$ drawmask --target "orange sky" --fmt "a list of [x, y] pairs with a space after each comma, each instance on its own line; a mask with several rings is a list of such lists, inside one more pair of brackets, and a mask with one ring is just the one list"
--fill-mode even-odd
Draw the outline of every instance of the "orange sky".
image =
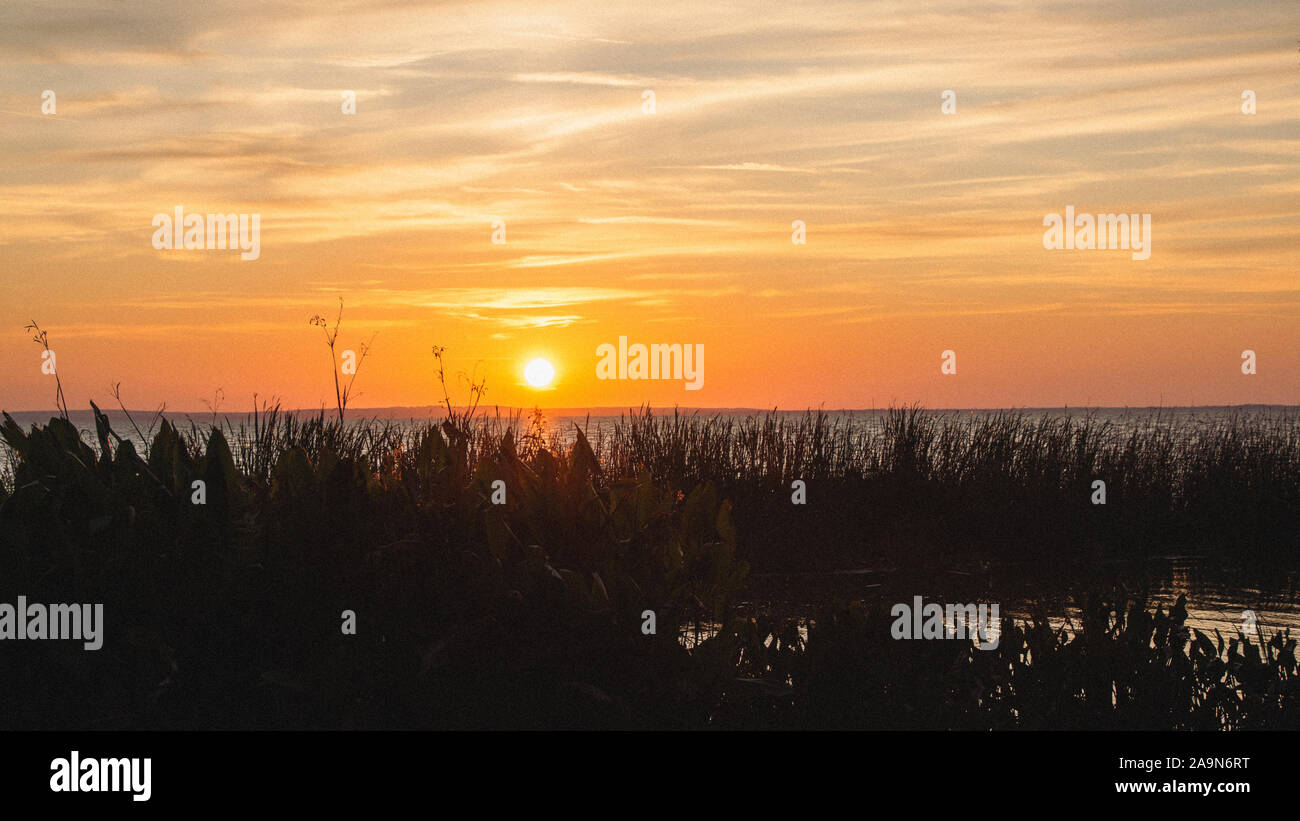
[[[439, 401], [430, 346], [445, 345], [450, 366], [487, 378], [487, 402], [516, 406], [868, 407], [917, 401], [936, 407], [1300, 403], [1300, 60], [1295, 2], [1177, 3], [932, 2], [617, 6], [609, 3], [352, 3], [343, 11], [279, 2], [145, 8], [103, 0], [60, 13], [56, 5], [8, 10], [0, 38], [0, 277], [0, 407], [13, 411], [53, 407], [54, 386], [23, 326], [33, 318], [49, 331], [71, 408], [111, 402], [107, 386], [120, 380], [128, 406], [197, 410], [221, 387], [229, 410], [245, 409], [254, 392], [300, 408], [334, 403], [327, 350], [308, 318], [346, 303], [340, 350], [374, 339], [353, 406], [429, 405]], [[1078, 212], [1152, 214], [1152, 256], [1139, 262], [1126, 251], [1045, 251], [1042, 218], [1072, 205]], [[596, 379], [596, 347], [619, 340], [704, 345], [704, 389], [688, 392], [681, 383]], [[260, 213], [260, 259], [241, 260], [237, 251], [158, 251], [151, 245], [154, 213]], [[524, 363], [547, 357], [559, 372], [551, 391], [523, 384]], [[957, 375], [940, 375], [940, 353], [957, 352]], [[1241, 374], [1242, 350], [1257, 352], [1258, 374]], [[791, 221], [807, 223], [807, 245], [791, 244]], [[41, 114], [42, 90], [56, 91], [57, 113]], [[356, 91], [356, 115], [341, 113], [341, 91]], [[940, 113], [943, 90], [956, 91], [957, 113]], [[491, 243], [493, 219], [506, 221], [506, 244]], [[1244, 89], [1256, 92], [1257, 114], [1241, 113]], [[643, 112], [644, 90], [654, 90], [656, 113]]]

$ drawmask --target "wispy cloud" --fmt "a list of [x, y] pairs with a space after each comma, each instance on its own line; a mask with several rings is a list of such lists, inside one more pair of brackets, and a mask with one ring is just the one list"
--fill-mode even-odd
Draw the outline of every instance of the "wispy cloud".
[[[1292, 0], [1251, 1], [1246, 15], [1224, 0], [1161, 4], [1132, 0], [966, 3], [961, 0], [831, 0], [788, 6], [755, 0], [710, 5], [674, 0], [624, 10], [596, 0], [472, 3], [455, 0], [350, 0], [341, 4], [221, 0], [195, 6], [84, 0], [75, 4], [11, 4], [0, 27], [5, 151], [0, 156], [0, 235], [7, 289], [0, 321], [23, 323], [29, 310], [55, 321], [66, 339], [102, 339], [106, 354], [85, 347], [68, 360], [95, 369], [116, 353], [169, 378], [199, 380], [181, 357], [194, 334], [285, 334], [285, 367], [294, 367], [303, 316], [346, 298], [345, 327], [390, 329], [392, 383], [376, 390], [398, 403], [408, 362], [436, 332], [495, 362], [517, 345], [553, 344], [578, 357], [593, 338], [649, 325], [666, 333], [710, 337], [710, 384], [762, 405], [768, 393], [807, 389], [799, 370], [850, 372], [864, 333], [883, 327], [910, 346], [930, 345], [944, 321], [974, 340], [1024, 334], [1057, 341], [1106, 335], [1151, 341], [1223, 318], [1240, 335], [1266, 335], [1297, 352], [1294, 248], [1300, 241], [1300, 107]], [[1155, 254], [1139, 267], [1114, 256], [1045, 253], [1041, 217], [1072, 204], [1083, 210], [1153, 213]], [[180, 204], [193, 211], [259, 212], [263, 255], [255, 265], [199, 252], [157, 253], [149, 242], [152, 215]], [[760, 341], [790, 352], [788, 373], [774, 377], [743, 358]], [[25, 375], [30, 351], [0, 334], [0, 368]], [[253, 348], [228, 356], [232, 371], [267, 372], [273, 356]], [[1136, 366], [1114, 377], [1138, 393], [1151, 382]], [[1002, 382], [1038, 391], [1041, 385], [1003, 363]], [[852, 404], [863, 380], [845, 375], [833, 386]], [[58, 93], [58, 114], [41, 114], [42, 90]], [[1239, 112], [1244, 89], [1258, 95], [1257, 115]], [[807, 245], [791, 244], [792, 221], [805, 221]], [[940, 113], [942, 91], [955, 91], [957, 114]], [[924, 386], [882, 366], [876, 378]], [[356, 93], [357, 114], [342, 113], [342, 91]], [[655, 113], [643, 109], [643, 90], [655, 91]], [[0, 399], [31, 389], [23, 376]]]

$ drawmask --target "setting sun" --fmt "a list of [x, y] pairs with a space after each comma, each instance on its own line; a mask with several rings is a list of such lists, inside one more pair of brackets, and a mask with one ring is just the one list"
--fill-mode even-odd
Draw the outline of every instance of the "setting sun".
[[525, 380], [533, 387], [540, 388], [548, 386], [554, 378], [554, 368], [550, 362], [540, 358], [529, 361], [524, 370]]

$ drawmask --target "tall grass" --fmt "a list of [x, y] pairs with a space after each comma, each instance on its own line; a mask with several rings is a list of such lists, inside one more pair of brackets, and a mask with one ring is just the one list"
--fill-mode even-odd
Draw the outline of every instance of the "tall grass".
[[[933, 414], [917, 406], [891, 409], [878, 425], [859, 425], [815, 411], [798, 418], [772, 413], [743, 420], [642, 412], [627, 416], [591, 441], [601, 463], [617, 476], [648, 470], [653, 479], [684, 487], [700, 481], [719, 481], [752, 527], [751, 556], [793, 568], [794, 545], [800, 560], [846, 561], [870, 555], [906, 559], [961, 553], [1019, 559], [1064, 554], [1139, 556], [1168, 551], [1245, 553], [1256, 559], [1294, 561], [1300, 556], [1300, 417], [1288, 412], [1240, 412], [1210, 422], [1179, 421], [1159, 413], [1125, 426], [1090, 414], [1035, 417], [1012, 411], [966, 416]], [[803, 511], [789, 505], [792, 481], [806, 482], [810, 501]], [[1105, 482], [1105, 505], [1093, 504], [1093, 482]]]
[[[872, 560], [915, 562], [942, 556], [1018, 560], [1038, 557], [1135, 558], [1172, 552], [1222, 554], [1264, 562], [1293, 562], [1300, 557], [1300, 417], [1287, 411], [1242, 412], [1196, 422], [1155, 413], [1119, 424], [1086, 412], [1067, 416], [1006, 411], [975, 415], [937, 414], [914, 406], [890, 409], [874, 425], [813, 411], [798, 416], [773, 412], [745, 418], [641, 409], [595, 429], [584, 423], [582, 431], [603, 477], [641, 476], [684, 492], [705, 481], [716, 484], [743, 514], [746, 558], [771, 569], [806, 569]], [[242, 475], [266, 484], [281, 453], [299, 447], [313, 463], [325, 452], [363, 464], [371, 475], [420, 475], [418, 462], [434, 435], [463, 441], [468, 475], [499, 453], [506, 435], [523, 458], [563, 459], [575, 430], [551, 429], [540, 412], [526, 422], [521, 416], [454, 408], [446, 420], [420, 423], [371, 418], [342, 422], [324, 414], [290, 414], [267, 402], [242, 419], [216, 418]], [[177, 430], [185, 450], [201, 455], [210, 429], [192, 424]], [[791, 505], [791, 484], [799, 479], [808, 485], [808, 505]], [[1093, 505], [1093, 482], [1105, 482], [1106, 503]]]
[[[1286, 634], [1221, 641], [1184, 629], [1185, 606], [1150, 614], [1141, 600], [1089, 606], [1077, 633], [1005, 620], [1000, 650], [985, 653], [958, 642], [895, 642], [874, 606], [828, 607], [809, 621], [806, 638], [789, 619], [740, 616], [750, 569], [811, 569], [867, 561], [943, 568], [955, 558], [1080, 560], [1199, 549], [1275, 563], [1295, 562], [1300, 524], [1300, 437], [1294, 416], [1238, 415], [1204, 426], [1158, 418], [1127, 430], [1092, 417], [938, 416], [915, 407], [890, 410], [877, 427], [851, 426], [821, 413], [736, 419], [640, 411], [597, 430], [552, 431], [543, 418], [462, 413], [417, 426], [290, 414], [266, 403], [247, 419], [181, 427], [164, 419], [142, 453], [97, 411], [90, 438], [62, 417], [24, 432], [7, 414], [0, 434], [12, 452], [12, 480], [0, 487], [0, 601], [102, 601], [109, 616], [111, 653], [71, 662], [32, 641], [0, 645], [0, 699], [11, 706], [0, 723], [12, 727], [635, 726], [1296, 727], [1296, 643]], [[677, 641], [680, 629], [720, 624], [688, 650]], [[339, 634], [343, 610], [358, 614], [357, 636]], [[807, 482], [807, 505], [792, 504], [790, 482]], [[1107, 504], [1092, 505], [1092, 481], [1107, 482]], [[644, 632], [646, 611], [656, 613], [658, 632]]]

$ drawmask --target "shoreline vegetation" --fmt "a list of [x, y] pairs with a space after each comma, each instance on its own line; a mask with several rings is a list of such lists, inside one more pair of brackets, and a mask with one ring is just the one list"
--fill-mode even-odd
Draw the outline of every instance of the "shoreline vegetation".
[[[0, 598], [104, 603], [105, 651], [89, 655], [0, 641], [6, 728], [645, 727], [668, 728], [1300, 728], [1295, 640], [1286, 631], [1224, 636], [1187, 627], [1187, 602], [1153, 607], [1140, 590], [1101, 590], [1078, 601], [1083, 616], [1073, 630], [1004, 615], [997, 649], [979, 651], [972, 642], [891, 640], [889, 604], [935, 591], [920, 581], [824, 602], [805, 620], [745, 608], [751, 576], [887, 564], [912, 581], [951, 566], [1023, 565], [1025, 573], [1178, 554], [1208, 555], [1241, 566], [1293, 568], [1300, 556], [1300, 418], [1291, 413], [1230, 413], [1213, 424], [1189, 426], [1175, 420], [1128, 428], [1082, 413], [1067, 418], [1010, 411], [946, 417], [916, 406], [887, 409], [876, 427], [854, 427], [823, 412], [732, 418], [639, 410], [599, 430], [555, 431], [541, 414], [501, 419], [448, 404], [447, 420], [411, 425], [287, 413], [265, 404], [247, 419], [203, 428], [157, 416], [137, 439], [119, 436], [97, 407], [92, 437], [62, 417], [25, 430], [6, 413], [2, 434], [12, 464], [0, 487]], [[687, 648], [679, 636], [706, 623], [717, 626]], [[340, 613], [355, 613], [356, 635], [340, 632]], [[795, 481], [805, 483], [806, 504], [793, 503]], [[1095, 504], [1097, 480], [1105, 481], [1106, 504]], [[204, 483], [204, 504], [194, 504], [195, 482]]]

